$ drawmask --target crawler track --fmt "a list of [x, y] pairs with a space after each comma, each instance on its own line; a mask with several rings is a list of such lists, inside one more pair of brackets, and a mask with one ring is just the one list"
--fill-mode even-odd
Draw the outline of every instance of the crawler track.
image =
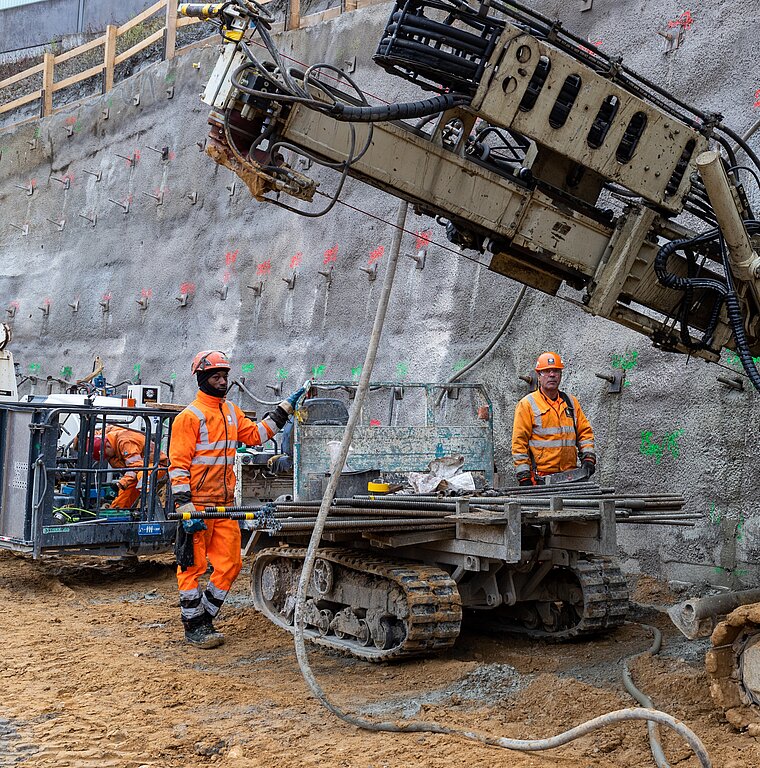
[[[459, 634], [462, 615], [461, 600], [455, 583], [446, 572], [434, 567], [408, 562], [398, 562], [350, 550], [320, 549], [308, 595], [305, 636], [313, 643], [371, 661], [386, 661], [438, 652], [452, 646]], [[256, 555], [252, 571], [252, 591], [256, 607], [278, 626], [293, 632], [293, 619], [298, 580], [306, 549], [287, 546], [263, 550]]]

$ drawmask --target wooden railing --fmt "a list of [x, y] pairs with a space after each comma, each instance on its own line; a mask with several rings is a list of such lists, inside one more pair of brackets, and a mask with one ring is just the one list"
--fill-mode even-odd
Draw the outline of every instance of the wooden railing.
[[[0, 90], [42, 73], [42, 87], [4, 103], [0, 103], [0, 116], [39, 99], [40, 105], [39, 116], [48, 116], [61, 109], [72, 107], [71, 102], [55, 109], [53, 102], [53, 94], [63, 89], [99, 74], [103, 75], [102, 92], [106, 93], [113, 88], [115, 67], [159, 40], [163, 40], [163, 59], [171, 59], [175, 55], [177, 29], [201, 21], [194, 18], [177, 18], [177, 0], [159, 0], [138, 15], [120, 26], [108, 25], [103, 35], [80, 46], [58, 55], [51, 52], [44, 53], [42, 62], [0, 81]], [[290, 0], [287, 23], [274, 25], [273, 31], [305, 28], [336, 17], [346, 12], [388, 1], [384, 0], [342, 0], [341, 4], [318, 13], [302, 16], [300, 10], [300, 0]], [[164, 12], [165, 20], [163, 26], [119, 54], [115, 53], [119, 37], [160, 12]], [[103, 46], [103, 62], [61, 80], [55, 81], [55, 70], [56, 66]], [[271, 0], [258, 0], [263, 4]]]

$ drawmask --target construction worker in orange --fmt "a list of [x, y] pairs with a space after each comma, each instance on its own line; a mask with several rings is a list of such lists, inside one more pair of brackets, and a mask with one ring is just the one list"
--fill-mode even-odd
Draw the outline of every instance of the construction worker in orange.
[[[538, 357], [535, 368], [538, 379], [538, 389], [519, 400], [515, 411], [512, 436], [512, 452], [517, 481], [520, 486], [543, 484], [542, 477], [575, 470], [578, 466], [579, 461], [584, 472], [578, 473], [587, 477], [594, 473], [596, 466], [593, 430], [576, 397], [559, 390], [564, 365], [559, 355], [553, 352], [544, 352]], [[581, 479], [568, 476], [568, 480]]]
[[[107, 425], [105, 432], [105, 441], [100, 433], [93, 436], [91, 447], [91, 453], [94, 460], [99, 461], [102, 454], [112, 468], [126, 471], [114, 484], [117, 495], [110, 504], [110, 508], [130, 509], [135, 505], [146, 482], [146, 476], [152, 473], [137, 468], [153, 465], [156, 450], [152, 448], [150, 458], [146, 457], [145, 445], [146, 438], [144, 433], [116, 425]], [[159, 470], [155, 479], [158, 485], [166, 482], [166, 472]], [[160, 451], [159, 466], [168, 467], [169, 462], [166, 454]]]
[[[246, 417], [238, 406], [226, 400], [230, 363], [226, 353], [207, 349], [197, 354], [191, 365], [191, 372], [196, 376], [199, 390], [195, 399], [173, 421], [170, 444], [170, 477], [176, 510], [185, 517], [178, 525], [175, 549], [178, 565], [177, 574], [180, 598], [180, 609], [187, 642], [200, 648], [214, 648], [224, 643], [224, 636], [214, 628], [213, 622], [242, 566], [240, 529], [237, 521], [228, 519], [191, 520], [188, 516], [208, 505], [222, 506], [234, 503], [234, 458], [239, 442], [252, 446], [262, 445], [282, 429], [307, 387], [300, 389], [281, 402], [258, 423]], [[213, 572], [204, 590], [198, 580], [207, 570], [207, 560], [213, 566]]]

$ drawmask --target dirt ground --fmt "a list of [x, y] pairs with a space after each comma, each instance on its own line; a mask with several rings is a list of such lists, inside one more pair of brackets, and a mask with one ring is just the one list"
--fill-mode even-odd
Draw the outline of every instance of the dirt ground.
[[[48, 768], [187, 768], [198, 766], [287, 768], [317, 766], [361, 768], [433, 768], [510, 766], [576, 768], [654, 765], [648, 750], [644, 723], [614, 726], [550, 752], [524, 754], [478, 745], [453, 736], [377, 733], [358, 729], [334, 718], [309, 694], [298, 670], [290, 636], [272, 625], [251, 608], [246, 570], [238, 579], [218, 624], [227, 635], [227, 645], [209, 652], [185, 646], [182, 638], [171, 558], [128, 564], [72, 561], [33, 562], [4, 551], [0, 555], [0, 640], [5, 651], [0, 670], [0, 765]], [[620, 681], [622, 659], [651, 645], [649, 633], [632, 623], [602, 641], [554, 645], [507, 636], [488, 636], [469, 624], [452, 651], [436, 659], [375, 666], [314, 649], [310, 655], [315, 674], [331, 698], [345, 709], [378, 719], [406, 722], [422, 719], [499, 736], [530, 738], [552, 735], [608, 711], [633, 706]], [[665, 649], [659, 657], [644, 656], [633, 665], [634, 681], [663, 709], [686, 722], [704, 741], [717, 768], [749, 768], [760, 763], [760, 742], [732, 731], [713, 710], [702, 665], [707, 641], [691, 643], [681, 638], [663, 615], [651, 609], [638, 609], [634, 617], [658, 625], [665, 634]], [[677, 738], [666, 733], [664, 742], [670, 765], [697, 766], [697, 760]], [[635, 594], [646, 602], [667, 601], [669, 595], [646, 581]]]

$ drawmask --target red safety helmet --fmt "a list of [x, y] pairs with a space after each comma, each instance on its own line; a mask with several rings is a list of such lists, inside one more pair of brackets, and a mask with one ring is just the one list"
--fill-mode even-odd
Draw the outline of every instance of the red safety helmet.
[[551, 369], [557, 369], [562, 370], [564, 367], [561, 357], [557, 354], [553, 352], [544, 352], [538, 358], [535, 367], [536, 372]]
[[206, 350], [198, 353], [193, 360], [191, 367], [191, 373], [194, 374], [210, 369], [220, 369], [231, 370], [231, 365], [228, 358], [225, 353], [215, 350]]

